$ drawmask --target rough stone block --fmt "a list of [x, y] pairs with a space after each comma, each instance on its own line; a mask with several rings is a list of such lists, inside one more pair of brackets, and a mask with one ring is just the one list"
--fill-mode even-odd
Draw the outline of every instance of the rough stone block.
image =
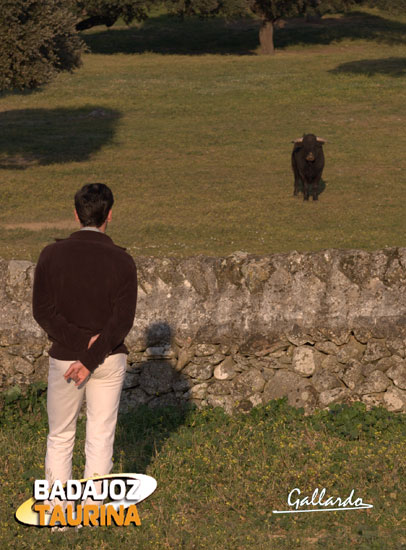
[[383, 396], [383, 400], [384, 404], [389, 411], [395, 412], [400, 411], [405, 409], [406, 403], [406, 392], [399, 389], [400, 388], [391, 387], [385, 392]]
[[223, 395], [227, 395], [231, 393], [232, 385], [226, 381], [214, 381], [216, 382], [210, 384], [207, 389], [207, 394]]
[[230, 355], [225, 360], [215, 367], [214, 372], [214, 377], [218, 380], [230, 380], [234, 378], [239, 371], [236, 369], [236, 364]]
[[336, 388], [324, 391], [319, 394], [319, 399], [320, 405], [326, 407], [332, 403], [341, 402], [345, 400], [349, 394], [349, 390], [342, 388]]
[[384, 402], [384, 398], [385, 392], [381, 392], [379, 393], [365, 394], [361, 396], [361, 401], [365, 403], [368, 409], [374, 407], [382, 406]]
[[287, 394], [288, 400], [289, 405], [293, 406], [297, 408], [304, 408], [306, 413], [313, 412], [317, 404], [317, 392], [314, 387], [310, 384], [308, 380], [302, 380], [299, 386], [291, 389], [291, 391]]
[[0, 349], [0, 370], [8, 376], [14, 374], [19, 373], [25, 376], [31, 375], [34, 371], [34, 366], [31, 362], [27, 360], [17, 356], [11, 355], [4, 349]]
[[204, 343], [200, 344], [195, 345], [195, 355], [198, 356], [208, 356], [212, 355], [216, 353], [219, 347], [219, 345], [207, 344], [208, 343]]
[[192, 398], [199, 399], [204, 399], [207, 393], [207, 389], [209, 384], [206, 382], [204, 382], [199, 384], [194, 385], [190, 388], [189, 392]]
[[248, 397], [248, 400], [252, 403], [253, 407], [260, 405], [263, 403], [263, 394], [261, 393], [257, 393]]
[[326, 341], [322, 342], [316, 342], [315, 347], [317, 350], [326, 354], [337, 355], [338, 352], [340, 348], [334, 343], [330, 341]]
[[208, 360], [210, 364], [214, 366], [217, 365], [225, 359], [225, 355], [219, 353], [215, 353], [214, 355], [208, 357]]
[[293, 370], [302, 376], [309, 377], [314, 374], [318, 366], [321, 362], [321, 354], [311, 347], [309, 346], [300, 346], [294, 351], [292, 360]]
[[194, 348], [182, 348], [179, 352], [178, 356], [178, 360], [176, 366], [176, 370], [179, 371], [183, 369], [192, 359], [194, 356]]
[[367, 344], [365, 352], [363, 358], [363, 362], [367, 363], [377, 361], [385, 357], [389, 357], [391, 355], [389, 350], [387, 349], [385, 341], [381, 340], [370, 340]]
[[329, 371], [337, 374], [338, 373], [344, 371], [343, 366], [343, 365], [338, 362], [336, 356], [330, 355], [328, 355], [321, 359], [321, 369], [325, 371]]
[[360, 361], [365, 353], [366, 346], [357, 341], [353, 336], [351, 336], [348, 343], [343, 345], [338, 348], [337, 356], [337, 360], [341, 363], [348, 364], [352, 360], [356, 360]]
[[344, 373], [341, 378], [345, 385], [353, 391], [357, 386], [361, 385], [364, 380], [363, 372], [363, 368], [360, 363], [356, 363], [351, 365], [346, 368]]
[[374, 370], [369, 376], [361, 385], [356, 388], [355, 392], [361, 395], [375, 393], [383, 392], [389, 387], [391, 383], [389, 379], [383, 372], [379, 370]]
[[265, 385], [265, 380], [260, 371], [252, 369], [248, 371], [240, 374], [233, 380], [232, 384], [234, 390], [239, 392], [245, 395], [251, 395], [254, 393], [261, 392]]
[[207, 402], [210, 406], [215, 407], [220, 407], [224, 409], [226, 413], [231, 414], [235, 406], [238, 405], [238, 401], [242, 399], [242, 396], [239, 396], [239, 400], [236, 396], [227, 395], [223, 396], [213, 395], [207, 395]]
[[315, 389], [319, 392], [340, 387], [343, 387], [340, 381], [335, 374], [328, 371], [324, 371], [320, 370], [313, 375], [310, 380]]
[[140, 388], [150, 395], [157, 395], [168, 392], [172, 389], [173, 375], [173, 369], [163, 361], [151, 362], [144, 364], [139, 379]]
[[392, 367], [386, 371], [386, 375], [393, 381], [394, 385], [401, 389], [406, 390], [406, 362]]
[[263, 392], [264, 398], [264, 403], [274, 399], [279, 399], [288, 395], [291, 390], [298, 387], [302, 387], [303, 382], [303, 378], [296, 373], [286, 370], [278, 370], [270, 381], [266, 382]]
[[209, 364], [204, 365], [204, 364], [200, 365], [191, 363], [181, 372], [192, 378], [200, 380], [207, 380], [211, 378], [213, 373], [213, 366]]

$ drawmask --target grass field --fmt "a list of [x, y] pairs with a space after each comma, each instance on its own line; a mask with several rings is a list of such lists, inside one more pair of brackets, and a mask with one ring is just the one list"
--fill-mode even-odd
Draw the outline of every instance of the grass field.
[[[114, 550], [118, 548], [170, 550], [246, 550], [253, 548], [260, 550], [340, 550], [350, 548], [361, 550], [404, 550], [406, 546], [405, 494], [406, 488], [406, 417], [378, 409], [368, 412], [359, 404], [317, 413], [309, 418], [278, 400], [248, 413], [227, 417], [221, 409], [183, 412], [172, 409], [151, 410], [147, 408], [120, 417], [117, 433], [114, 471], [147, 473], [157, 479], [158, 487], [154, 494], [138, 506], [142, 526], [85, 528], [64, 533], [50, 533], [48, 529], [39, 529], [17, 524], [13, 518], [16, 507], [31, 496], [34, 479], [42, 479], [46, 429], [45, 414], [37, 407], [24, 413], [3, 414], [0, 433], [1, 465], [3, 476], [3, 496], [0, 503], [1, 516], [0, 537], [4, 548], [23, 550], [42, 548]], [[326, 488], [326, 497], [347, 498], [354, 489], [354, 498], [373, 505], [371, 509], [320, 513], [273, 514], [273, 510], [293, 509], [287, 503], [288, 494], [297, 487], [303, 496], [311, 496], [316, 488]], [[73, 478], [80, 479], [84, 468], [84, 418], [79, 423], [79, 438], [74, 456]]]
[[[234, 22], [193, 20], [182, 23], [162, 15], [135, 27], [116, 26], [107, 31], [96, 28], [84, 35], [93, 53], [84, 56], [84, 66], [73, 74], [61, 74], [51, 85], [33, 93], [11, 94], [0, 96], [0, 167], [1, 171], [0, 257], [35, 260], [43, 245], [74, 230], [71, 201], [75, 190], [86, 182], [101, 181], [111, 185], [117, 199], [110, 234], [135, 255], [225, 255], [239, 249], [261, 254], [293, 250], [314, 250], [330, 247], [377, 249], [386, 246], [406, 246], [406, 219], [402, 202], [406, 181], [405, 132], [406, 18], [394, 18], [378, 12], [355, 12], [344, 17], [328, 18], [318, 25], [295, 20], [276, 32], [277, 55], [269, 57], [257, 55], [258, 22], [251, 20]], [[327, 139], [323, 189], [318, 205], [293, 198], [293, 179], [290, 166], [291, 140], [311, 131]]]

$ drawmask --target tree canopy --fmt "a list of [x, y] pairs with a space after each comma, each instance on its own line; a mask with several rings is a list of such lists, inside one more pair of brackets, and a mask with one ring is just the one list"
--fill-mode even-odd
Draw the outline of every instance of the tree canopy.
[[[406, 0], [161, 0], [170, 13], [183, 17], [194, 15], [203, 18], [221, 15], [231, 18], [242, 17], [253, 13], [261, 19], [259, 38], [262, 53], [273, 53], [274, 49], [273, 36], [274, 27], [279, 19], [307, 15], [311, 15], [319, 17], [326, 13], [343, 12], [358, 4], [365, 4], [382, 8], [388, 11], [397, 12], [406, 10]], [[120, 16], [127, 24], [135, 19], [139, 21], [145, 19], [151, 6], [160, 0], [76, 0], [76, 6], [77, 12], [82, 19], [76, 27], [79, 31], [93, 26], [103, 24], [110, 27]]]
[[377, 7], [390, 13], [397, 14], [406, 13], [406, 0], [370, 0], [373, 6]]
[[320, 15], [330, 11], [343, 11], [362, 0], [187, 0], [166, 0], [166, 4], [171, 12], [180, 16], [197, 15], [201, 17], [206, 17], [221, 14], [228, 17], [234, 17], [246, 15], [253, 13], [261, 19], [261, 26], [259, 34], [259, 38], [262, 53], [270, 54], [274, 52], [273, 35], [274, 26], [278, 19], [303, 15], [308, 13]]
[[71, 9], [70, 0], [0, 0], [0, 90], [34, 88], [47, 82], [58, 72], [65, 70], [71, 71], [80, 65], [80, 56], [85, 47], [75, 29], [76, 19]]
[[117, 20], [120, 17], [128, 24], [135, 19], [139, 21], [146, 19], [148, 10], [153, 0], [76, 0], [76, 12], [81, 19], [76, 25], [76, 29], [79, 31], [98, 25], [105, 25], [108, 27], [112, 26]]

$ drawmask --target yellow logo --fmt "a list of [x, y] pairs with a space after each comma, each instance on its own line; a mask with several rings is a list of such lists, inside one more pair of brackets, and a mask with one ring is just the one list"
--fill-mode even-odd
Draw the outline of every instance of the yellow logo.
[[[136, 505], [153, 493], [157, 485], [156, 480], [150, 476], [142, 474], [122, 473], [124, 474], [111, 474], [79, 480], [69, 480], [64, 484], [57, 480], [50, 489], [47, 480], [36, 480], [34, 484], [34, 496], [23, 503], [16, 512], [17, 521], [26, 524], [40, 527], [90, 525], [99, 525], [103, 526], [118, 525], [126, 526], [131, 524], [140, 525], [141, 523]], [[112, 500], [106, 504], [85, 504], [86, 499], [103, 501], [107, 498]]]

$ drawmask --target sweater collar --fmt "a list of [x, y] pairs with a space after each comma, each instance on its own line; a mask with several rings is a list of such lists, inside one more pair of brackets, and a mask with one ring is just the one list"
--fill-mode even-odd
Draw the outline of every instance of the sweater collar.
[[81, 227], [80, 231], [91, 231], [102, 232], [101, 230], [96, 227], [91, 226], [87, 226], [85, 227]]
[[[112, 246], [116, 246], [110, 237], [104, 233], [100, 231], [88, 231], [78, 230], [70, 235], [67, 239], [71, 239], [92, 242], [100, 242], [104, 244]], [[65, 239], [56, 239], [56, 241], [63, 240], [67, 240]], [[125, 250], [127, 249], [121, 247], [117, 247]]]

